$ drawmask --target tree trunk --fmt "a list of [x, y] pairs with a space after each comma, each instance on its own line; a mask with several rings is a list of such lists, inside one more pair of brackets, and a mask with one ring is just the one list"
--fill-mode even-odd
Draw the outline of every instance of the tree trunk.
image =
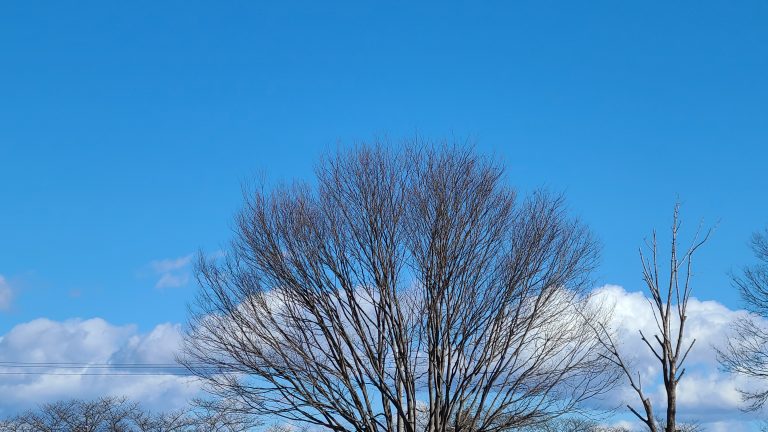
[[667, 407], [667, 423], [666, 432], [676, 432], [676, 382], [671, 382], [667, 387], [667, 396], [668, 400]]

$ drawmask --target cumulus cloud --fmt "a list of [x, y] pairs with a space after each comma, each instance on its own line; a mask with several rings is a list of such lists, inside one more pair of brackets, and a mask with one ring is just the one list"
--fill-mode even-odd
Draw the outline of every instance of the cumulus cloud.
[[13, 291], [10, 285], [4, 277], [0, 274], [0, 311], [5, 311], [9, 309], [13, 298]]
[[[105, 395], [124, 395], [143, 402], [152, 409], [169, 409], [183, 406], [201, 390], [199, 382], [160, 368], [153, 376], [120, 376], [15, 374], [20, 371], [31, 371], [9, 366], [9, 362], [117, 364], [172, 364], [183, 340], [180, 325], [169, 323], [160, 324], [143, 334], [133, 325], [114, 325], [100, 318], [57, 321], [42, 318], [17, 325], [0, 337], [0, 394], [4, 395], [0, 415], [5, 415], [49, 401], [70, 398], [93, 398]], [[732, 310], [717, 302], [691, 298], [688, 309], [688, 337], [698, 340], [687, 361], [687, 371], [679, 386], [678, 403], [680, 421], [698, 421], [709, 431], [753, 431], [751, 423], [758, 417], [741, 412], [738, 389], [757, 385], [719, 371], [713, 346], [722, 346], [732, 322], [746, 315], [746, 311]], [[659, 365], [639, 337], [638, 329], [650, 335], [655, 333], [655, 323], [647, 300], [641, 292], [629, 292], [619, 286], [607, 285], [595, 290], [595, 299], [613, 307], [613, 325], [616, 329], [621, 351], [641, 374], [644, 387], [657, 407], [664, 405], [664, 391], [659, 379]], [[606, 398], [621, 407], [628, 403], [637, 406], [637, 397], [627, 385], [622, 385]], [[157, 269], [175, 271], [190, 263], [181, 259], [159, 262]], [[81, 367], [73, 372], [100, 373], [105, 370]], [[73, 369], [48, 369], [31, 370], [35, 372], [72, 372]], [[620, 408], [622, 421], [633, 420], [624, 408]]]
[[[688, 316], [686, 326], [686, 344], [696, 338], [695, 344], [685, 364], [686, 370], [678, 388], [678, 418], [683, 421], [698, 421], [708, 430], [751, 430], [748, 424], [756, 418], [740, 411], [741, 402], [738, 389], [756, 385], [739, 377], [720, 372], [716, 357], [715, 347], [724, 345], [731, 323], [747, 314], [744, 310], [732, 310], [715, 301], [704, 301], [691, 297], [688, 306]], [[613, 309], [613, 326], [617, 332], [617, 338], [620, 342], [620, 351], [641, 376], [643, 387], [656, 407], [662, 407], [665, 402], [664, 388], [660, 381], [660, 366], [646, 345], [641, 341], [638, 330], [649, 336], [658, 333], [648, 300], [642, 292], [628, 292], [620, 286], [607, 285], [595, 290], [595, 299]], [[627, 385], [622, 385], [609, 399], [618, 401], [622, 407], [628, 403], [639, 409], [636, 393]]]
[[[0, 415], [7, 415], [51, 401], [73, 398], [89, 399], [107, 395], [124, 396], [144, 403], [148, 408], [162, 410], [182, 407], [201, 390], [199, 385], [193, 378], [178, 375], [178, 370], [160, 369], [139, 370], [154, 375], [104, 375], [118, 373], [137, 372], [90, 366], [100, 364], [174, 363], [174, 356], [181, 344], [181, 330], [178, 324], [160, 324], [148, 333], [141, 334], [134, 325], [118, 326], [99, 318], [56, 321], [42, 318], [17, 325], [0, 338], [0, 394], [4, 395], [0, 410]], [[18, 367], [30, 363], [38, 363], [37, 367]], [[59, 363], [55, 366], [38, 366], [42, 363]], [[76, 364], [65, 368], [61, 363]]]
[[182, 257], [152, 261], [149, 266], [153, 273], [159, 277], [155, 285], [156, 288], [174, 288], [186, 285], [190, 279], [190, 267], [192, 256], [191, 254]]

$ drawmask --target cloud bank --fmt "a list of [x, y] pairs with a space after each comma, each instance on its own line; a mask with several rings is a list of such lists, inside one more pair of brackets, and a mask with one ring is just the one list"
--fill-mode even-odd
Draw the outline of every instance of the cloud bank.
[[[200, 386], [193, 378], [176, 375], [178, 371], [155, 369], [138, 371], [157, 375], [102, 375], [106, 373], [134, 373], [136, 370], [123, 371], [93, 367], [80, 366], [81, 364], [150, 363], [172, 364], [181, 343], [181, 330], [178, 324], [159, 324], [147, 334], [140, 334], [134, 325], [120, 326], [111, 324], [100, 318], [57, 321], [42, 318], [17, 325], [0, 338], [0, 394], [4, 395], [0, 410], [0, 415], [4, 416], [48, 402], [62, 399], [79, 398], [89, 399], [107, 395], [124, 396], [137, 401], [152, 409], [164, 410], [184, 407], [199, 392]], [[22, 363], [77, 363], [76, 367], [18, 367]]]
[[[100, 318], [57, 321], [41, 318], [15, 326], [0, 338], [0, 394], [4, 394], [0, 415], [4, 416], [45, 402], [70, 398], [93, 398], [105, 395], [123, 395], [142, 402], [149, 408], [161, 410], [182, 407], [193, 397], [200, 395], [200, 384], [193, 379], [161, 370], [158, 376], [116, 376], [15, 374], [20, 369], [7, 366], [9, 362], [130, 363], [173, 363], [182, 341], [181, 325], [169, 323], [159, 324], [147, 333], [140, 333], [134, 325], [114, 325]], [[709, 431], [751, 431], [759, 415], [740, 412], [740, 396], [737, 389], [757, 385], [719, 371], [714, 346], [722, 346], [727, 336], [730, 324], [745, 315], [746, 311], [732, 310], [717, 302], [690, 298], [687, 336], [697, 341], [686, 363], [687, 371], [679, 386], [678, 407], [680, 421], [697, 421]], [[664, 405], [663, 387], [658, 380], [659, 366], [648, 349], [639, 338], [638, 330], [654, 335], [655, 325], [647, 300], [641, 292], [629, 292], [617, 285], [606, 285], [594, 291], [596, 299], [613, 307], [613, 324], [617, 330], [621, 350], [641, 374], [643, 385], [657, 407]], [[637, 406], [637, 397], [627, 385], [622, 385], [605, 399], [619, 407], [616, 421], [634, 421], [624, 406], [628, 403]], [[158, 265], [158, 269], [173, 271], [182, 267], [183, 258], [178, 261]], [[83, 368], [81, 372], [102, 372]], [[0, 290], [4, 285], [0, 278]]]
[[[686, 371], [678, 387], [678, 420], [699, 423], [709, 431], [744, 431], [753, 430], [753, 424], [760, 414], [748, 414], [741, 411], [739, 388], [748, 388], [759, 384], [720, 371], [716, 356], [715, 347], [722, 347], [726, 341], [731, 323], [747, 314], [744, 310], [732, 310], [715, 301], [703, 301], [692, 297], [689, 302], [685, 344], [697, 340], [685, 363]], [[650, 337], [658, 333], [648, 300], [641, 292], [628, 292], [620, 286], [607, 285], [595, 290], [595, 299], [613, 308], [613, 324], [620, 342], [620, 351], [640, 374], [643, 387], [660, 413], [666, 399], [663, 386], [660, 380], [660, 365], [640, 337], [639, 330]], [[619, 412], [628, 412], [625, 406], [629, 403], [642, 412], [637, 395], [624, 381], [607, 399], [614, 401], [619, 405]]]

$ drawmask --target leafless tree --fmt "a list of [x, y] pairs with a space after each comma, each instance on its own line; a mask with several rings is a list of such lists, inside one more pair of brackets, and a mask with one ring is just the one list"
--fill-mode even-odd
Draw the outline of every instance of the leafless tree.
[[651, 432], [663, 431], [668, 432], [676, 432], [683, 430], [676, 421], [677, 409], [677, 386], [685, 372], [684, 363], [696, 340], [686, 341], [685, 335], [688, 303], [691, 293], [692, 259], [694, 254], [707, 240], [711, 232], [709, 229], [703, 237], [697, 232], [690, 246], [681, 256], [678, 252], [678, 232], [680, 227], [679, 204], [675, 204], [671, 234], [671, 242], [668, 280], [662, 282], [659, 269], [660, 265], [655, 230], [648, 247], [652, 256], [648, 257], [640, 248], [640, 255], [643, 271], [643, 278], [650, 295], [649, 303], [654, 317], [658, 333], [651, 339], [640, 330], [640, 337], [661, 366], [662, 378], [666, 394], [666, 414], [661, 424], [655, 417], [652, 402], [643, 388], [639, 371], [633, 370], [624, 353], [620, 351], [614, 335], [605, 326], [597, 328], [605, 348], [611, 353], [609, 357], [622, 371], [643, 405], [642, 412], [627, 404], [628, 409], [643, 422]]
[[[520, 432], [634, 432], [637, 430], [626, 426], [613, 426], [602, 424], [592, 419], [584, 417], [567, 417], [552, 420], [533, 427], [525, 428]], [[693, 422], [682, 424], [677, 423], [677, 430], [680, 432], [702, 432], [703, 430], [700, 424]], [[657, 425], [660, 429], [664, 429], [666, 423], [662, 420], [657, 420]]]
[[530, 427], [525, 428], [520, 432], [631, 432], [628, 428], [604, 426], [592, 419], [581, 417], [565, 417], [555, 419]]
[[108, 431], [122, 431], [127, 429], [132, 422], [132, 418], [138, 410], [138, 406], [134, 403], [130, 403], [124, 398], [116, 398], [108, 397], [92, 401], [71, 400], [52, 403], [44, 405], [37, 411], [30, 411], [0, 423], [0, 431], [19, 432], [37, 432], [80, 431], [85, 432]]
[[565, 212], [562, 198], [538, 192], [520, 201], [503, 180], [503, 170], [496, 163], [463, 147], [410, 144], [394, 149], [382, 145], [362, 146], [325, 157], [317, 167], [316, 188], [305, 184], [257, 190], [246, 197], [247, 204], [237, 219], [235, 238], [224, 259], [199, 258], [198, 277], [203, 288], [186, 339], [184, 364], [207, 382], [210, 391], [248, 406], [253, 414], [338, 431], [502, 431], [573, 411], [588, 399], [604, 392], [615, 380], [601, 346], [584, 321], [605, 318], [586, 308], [585, 293], [599, 252], [589, 231]]
[[152, 413], [141, 408], [138, 403], [128, 401], [126, 398], [106, 397], [92, 401], [76, 400], [61, 401], [43, 405], [37, 410], [32, 410], [0, 422], [0, 432], [244, 432], [256, 426], [254, 419], [235, 410], [233, 405], [225, 402], [201, 402], [199, 406], [170, 412]]
[[747, 405], [746, 410], [756, 410], [762, 407], [768, 399], [768, 389], [764, 386], [768, 380], [768, 328], [762, 323], [762, 319], [768, 318], [768, 229], [763, 232], [755, 233], [752, 238], [751, 247], [758, 262], [754, 265], [745, 267], [740, 275], [732, 275], [732, 284], [739, 290], [751, 315], [737, 320], [732, 327], [732, 331], [726, 346], [718, 351], [718, 356], [721, 364], [725, 370], [747, 377], [754, 382], [763, 384], [763, 389], [741, 389], [743, 398]]

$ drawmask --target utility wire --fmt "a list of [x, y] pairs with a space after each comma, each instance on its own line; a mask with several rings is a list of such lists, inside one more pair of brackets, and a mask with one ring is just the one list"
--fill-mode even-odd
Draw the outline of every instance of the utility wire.
[[20, 375], [27, 376], [31, 375], [60, 376], [169, 376], [192, 377], [196, 376], [192, 374], [166, 373], [119, 373], [109, 372], [95, 373], [81, 372], [77, 373], [55, 372], [0, 372], [0, 375]]
[[[41, 375], [64, 376], [170, 376], [195, 377], [184, 365], [167, 363], [95, 363], [73, 362], [34, 362], [0, 361], [0, 375]], [[210, 366], [199, 364], [190, 365], [203, 371], [220, 372], [230, 371], [230, 368]], [[99, 372], [88, 372], [92, 369], [103, 370]], [[75, 373], [73, 369], [84, 369]]]
[[[80, 366], [99, 366], [122, 367], [132, 367], [136, 366], [147, 367], [186, 367], [178, 363], [114, 363], [68, 362], [31, 362], [9, 361], [0, 361], [0, 367], [5, 366], [51, 366], [55, 367], [62, 366], [71, 366], [75, 367]], [[201, 364], [192, 364], [195, 366], [205, 366]]]

